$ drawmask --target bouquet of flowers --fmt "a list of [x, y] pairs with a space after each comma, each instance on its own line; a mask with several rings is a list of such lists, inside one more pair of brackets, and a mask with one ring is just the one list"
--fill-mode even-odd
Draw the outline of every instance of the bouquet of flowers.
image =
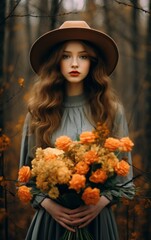
[[[37, 148], [35, 156], [31, 163], [31, 168], [27, 166], [23, 166], [19, 171], [18, 179], [20, 183], [18, 190], [18, 195], [21, 201], [27, 202], [30, 201], [35, 193], [27, 183], [32, 179], [35, 179], [37, 191], [45, 193], [50, 197], [64, 206], [73, 209], [79, 207], [81, 204], [92, 205], [97, 203], [102, 195], [107, 191], [117, 189], [116, 180], [117, 175], [125, 177], [129, 172], [130, 166], [126, 159], [118, 159], [119, 153], [131, 151], [134, 144], [127, 136], [120, 139], [109, 137], [109, 132], [105, 124], [102, 125], [98, 123], [96, 129], [90, 132], [82, 132], [77, 141], [72, 140], [67, 136], [59, 136], [56, 140], [54, 149], [49, 147], [44, 149], [40, 148]], [[63, 240], [70, 239], [76, 239], [80, 240], [85, 239], [89, 240], [93, 239], [85, 228], [83, 229], [79, 229], [74, 233], [66, 231], [62, 239]]]

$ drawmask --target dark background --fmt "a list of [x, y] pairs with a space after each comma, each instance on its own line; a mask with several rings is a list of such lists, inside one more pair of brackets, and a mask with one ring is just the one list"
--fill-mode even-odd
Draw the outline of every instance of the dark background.
[[151, 216], [151, 202], [150, 198], [151, 194], [150, 186], [151, 176], [151, 76], [151, 0], [124, 0], [118, 1], [112, 0], [29, 0], [1, 0], [0, 3], [0, 135], [5, 134], [10, 138], [11, 143], [8, 149], [0, 154], [0, 175], [10, 181], [2, 181], [0, 185], [0, 239], [5, 240], [23, 240], [34, 212], [32, 208], [28, 205], [24, 205], [19, 202], [16, 193], [15, 180], [17, 176], [22, 128], [24, 120], [27, 110], [26, 105], [29, 95], [29, 91], [33, 83], [33, 78], [34, 74], [30, 68], [28, 54], [32, 43], [42, 34], [61, 25], [66, 20], [85, 20], [92, 28], [96, 28], [104, 31], [113, 37], [119, 47], [120, 57], [118, 65], [111, 77], [115, 88], [124, 104], [131, 138], [136, 143], [132, 153], [135, 176], [141, 175], [134, 182], [140, 191], [133, 201], [117, 207], [113, 206], [118, 224], [121, 240], [147, 240], [151, 239], [151, 232], [150, 228]]

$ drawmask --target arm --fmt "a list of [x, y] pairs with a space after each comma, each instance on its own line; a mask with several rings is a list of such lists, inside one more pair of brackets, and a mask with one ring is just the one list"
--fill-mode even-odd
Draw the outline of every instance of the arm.
[[[51, 200], [47, 195], [41, 192], [36, 195], [34, 195], [32, 200], [31, 201], [32, 206], [36, 209], [44, 208], [58, 223], [70, 231], [76, 231], [72, 228], [71, 223], [72, 219], [70, 217], [70, 209], [65, 208]], [[23, 129], [21, 147], [20, 158], [20, 162], [19, 167], [25, 166], [27, 165], [31, 167], [31, 162], [34, 158], [36, 146], [35, 134], [29, 134], [30, 119], [30, 115], [28, 113], [27, 115], [24, 124]], [[36, 183], [32, 181], [31, 183], [30, 183], [33, 190], [36, 189]]]
[[[92, 206], [83, 206], [79, 208], [72, 211], [72, 218], [74, 219], [73, 223], [78, 225], [81, 227], [83, 227], [87, 225], [102, 211], [104, 207], [111, 203], [112, 204], [116, 202], [119, 197], [125, 197], [130, 199], [133, 198], [133, 197], [135, 193], [135, 189], [132, 180], [133, 177], [132, 166], [131, 154], [129, 153], [119, 157], [126, 157], [131, 167], [129, 175], [125, 177], [117, 177], [117, 189], [105, 191], [102, 196], [101, 196], [99, 201], [96, 205]], [[113, 126], [113, 130], [112, 135], [113, 136], [117, 138], [121, 138], [127, 136], [128, 136], [128, 129], [126, 119], [122, 108], [121, 105], [116, 114], [115, 119]], [[131, 181], [130, 183], [126, 184], [126, 183], [130, 181]], [[122, 187], [120, 186], [125, 185]]]
[[[35, 150], [36, 144], [35, 135], [30, 133], [29, 134], [30, 118], [31, 118], [29, 113], [28, 113], [25, 119], [24, 126], [23, 125], [22, 139], [21, 143], [20, 160], [19, 167], [26, 166], [26, 165], [31, 166], [31, 162], [34, 157]], [[34, 196], [31, 202], [31, 203], [34, 208], [38, 208], [41, 207], [40, 204], [44, 199], [46, 196], [45, 194], [41, 193], [35, 196]], [[36, 188], [36, 183], [35, 185], [32, 181], [32, 187], [33, 189]]]
[[[119, 158], [122, 159], [126, 158], [128, 163], [130, 164], [130, 170], [129, 174], [125, 177], [122, 177], [118, 176], [117, 179], [117, 186], [119, 187], [123, 185], [125, 185], [117, 190], [111, 190], [111, 191], [106, 193], [108, 197], [108, 198], [112, 199], [114, 197], [112, 196], [119, 197], [125, 197], [131, 199], [134, 197], [135, 193], [135, 188], [133, 182], [132, 183], [133, 176], [132, 159], [130, 151], [129, 153], [124, 153], [120, 154]], [[120, 138], [124, 137], [129, 136], [128, 126], [127, 123], [123, 107], [120, 104], [117, 109], [113, 126], [112, 135], [113, 137]]]

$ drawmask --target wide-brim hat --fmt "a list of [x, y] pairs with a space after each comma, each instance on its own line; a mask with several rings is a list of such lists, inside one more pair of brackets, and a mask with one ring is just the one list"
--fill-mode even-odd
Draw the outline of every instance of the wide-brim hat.
[[38, 74], [39, 71], [46, 58], [46, 56], [51, 54], [51, 49], [56, 45], [62, 42], [64, 42], [68, 40], [82, 40], [87, 41], [91, 43], [97, 47], [104, 56], [107, 74], [109, 75], [112, 73], [116, 66], [118, 61], [118, 55], [119, 57], [117, 45], [114, 40], [109, 36], [103, 32], [95, 29], [90, 28], [88, 24], [84, 21], [65, 21], [58, 29], [52, 30], [46, 33], [37, 39], [32, 46], [30, 52], [30, 62], [32, 67], [34, 71]]

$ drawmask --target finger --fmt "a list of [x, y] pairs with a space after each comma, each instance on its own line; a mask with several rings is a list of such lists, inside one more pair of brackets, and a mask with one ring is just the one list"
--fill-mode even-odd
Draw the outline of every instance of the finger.
[[81, 218], [85, 216], [90, 215], [94, 212], [91, 211], [91, 209], [87, 209], [83, 210], [83, 211], [72, 214], [70, 214], [70, 216], [72, 219]]
[[73, 226], [78, 225], [76, 223], [74, 224], [75, 223], [71, 220], [65, 219], [67, 218], [59, 217], [57, 220], [64, 223], [65, 224], [69, 226]]
[[82, 228], [87, 226], [92, 220], [88, 220], [90, 221], [87, 221], [84, 223], [78, 226], [78, 228]]
[[72, 221], [72, 225], [75, 226], [80, 225], [88, 221], [91, 221], [92, 218], [89, 216], [84, 216], [86, 217], [76, 219]]
[[67, 208], [61, 206], [60, 208], [60, 212], [67, 213], [65, 214], [70, 214], [71, 210]]
[[75, 214], [81, 212], [82, 212], [88, 209], [88, 206], [84, 205], [85, 206], [81, 206], [75, 209], [71, 210], [70, 211], [71, 216], [73, 214]]
[[75, 229], [72, 227], [68, 225], [61, 221], [57, 222], [63, 227], [72, 232], [75, 232]]

